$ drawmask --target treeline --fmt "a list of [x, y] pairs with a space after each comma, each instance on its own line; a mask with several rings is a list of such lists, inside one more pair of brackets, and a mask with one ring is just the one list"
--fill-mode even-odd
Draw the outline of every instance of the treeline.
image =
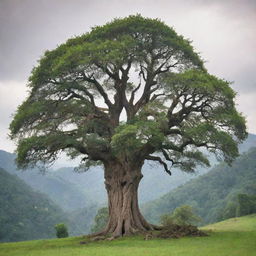
[[238, 194], [236, 198], [234, 200], [230, 200], [224, 210], [220, 212], [219, 220], [220, 219], [225, 219], [234, 217], [238, 217], [247, 215], [251, 214], [256, 213], [256, 195], [240, 194]]

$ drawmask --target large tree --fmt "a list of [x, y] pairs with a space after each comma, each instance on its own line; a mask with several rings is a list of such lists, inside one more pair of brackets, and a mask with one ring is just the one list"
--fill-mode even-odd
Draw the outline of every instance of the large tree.
[[62, 151], [72, 158], [81, 157], [82, 164], [80, 168], [86, 168], [93, 163], [101, 163], [104, 167], [105, 184], [108, 195], [109, 221], [103, 233], [109, 233], [114, 236], [127, 235], [139, 230], [151, 230], [155, 227], [148, 223], [140, 213], [137, 194], [139, 183], [142, 178], [141, 168], [146, 160], [157, 161], [167, 173], [171, 175], [170, 168], [174, 166], [188, 172], [193, 172], [197, 164], [210, 165], [202, 149], [205, 148], [221, 156], [229, 163], [238, 155], [237, 144], [246, 137], [245, 120], [236, 110], [234, 102], [235, 94], [227, 82], [207, 73], [200, 56], [194, 51], [189, 41], [180, 36], [172, 29], [159, 20], [145, 18], [138, 15], [121, 19], [117, 19], [105, 25], [93, 28], [91, 32], [71, 39], [54, 50], [46, 51], [29, 78], [29, 96], [18, 109], [10, 126], [12, 138], [17, 140], [17, 163], [22, 169], [38, 164], [52, 163]]

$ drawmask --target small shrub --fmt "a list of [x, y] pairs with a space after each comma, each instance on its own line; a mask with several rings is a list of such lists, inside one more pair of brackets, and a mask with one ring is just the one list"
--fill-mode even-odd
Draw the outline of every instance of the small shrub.
[[194, 225], [202, 221], [202, 219], [194, 213], [194, 209], [191, 206], [187, 205], [182, 205], [174, 210], [171, 214], [166, 214], [161, 216], [161, 224], [166, 227], [168, 227], [174, 225], [178, 225], [182, 226], [187, 225]]
[[62, 238], [68, 237], [68, 231], [66, 225], [63, 223], [58, 223], [60, 224], [56, 224], [55, 227], [56, 233], [56, 237], [61, 238]]
[[161, 224], [163, 225], [163, 229], [158, 233], [156, 237], [163, 238], [177, 238], [187, 236], [206, 236], [207, 234], [200, 230], [195, 226], [194, 225], [202, 221], [202, 219], [194, 213], [194, 209], [191, 206], [187, 205], [182, 205], [174, 210], [171, 214], [166, 214], [161, 216]]
[[165, 214], [161, 216], [160, 219], [161, 224], [165, 227], [168, 227], [173, 225], [174, 223], [174, 222], [173, 218], [171, 214]]

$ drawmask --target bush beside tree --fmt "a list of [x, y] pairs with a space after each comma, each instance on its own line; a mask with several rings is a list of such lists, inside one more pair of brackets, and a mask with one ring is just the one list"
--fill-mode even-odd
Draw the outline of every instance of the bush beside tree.
[[63, 238], [68, 237], [68, 230], [65, 224], [64, 223], [60, 223], [55, 225], [56, 235], [58, 238]]
[[202, 220], [200, 217], [195, 214], [195, 211], [191, 206], [187, 205], [183, 205], [179, 207], [178, 207], [170, 214], [165, 214], [161, 216], [161, 224], [166, 227], [176, 224], [177, 225], [183, 226], [188, 225], [195, 225], [201, 222]]

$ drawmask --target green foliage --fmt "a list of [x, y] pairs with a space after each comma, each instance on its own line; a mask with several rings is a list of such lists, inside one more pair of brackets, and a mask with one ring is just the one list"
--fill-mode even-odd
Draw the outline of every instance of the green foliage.
[[143, 145], [147, 144], [152, 146], [156, 148], [159, 148], [164, 139], [164, 135], [159, 126], [159, 123], [151, 120], [145, 121], [138, 121], [133, 124], [127, 124], [119, 125], [114, 136], [113, 135], [111, 145], [113, 146], [113, 150], [118, 154], [124, 154], [128, 155], [132, 153], [140, 151]]
[[68, 230], [65, 224], [64, 223], [60, 223], [55, 225], [56, 235], [57, 238], [63, 238], [68, 237]]
[[[206, 141], [210, 146], [206, 146], [208, 150], [215, 153], [219, 156], [223, 155], [225, 161], [229, 163], [236, 157], [238, 156], [237, 143], [241, 141], [245, 138], [245, 121], [241, 114], [236, 111], [234, 102], [235, 92], [229, 87], [229, 83], [214, 76], [198, 70], [194, 69], [179, 73], [167, 73], [162, 78], [162, 86], [169, 93], [169, 97], [179, 99], [184, 94], [186, 99], [184, 103], [184, 111], [179, 111], [178, 114], [174, 114], [171, 118], [175, 124], [177, 119], [181, 118], [181, 114], [186, 115], [190, 113], [188, 119], [184, 120], [181, 130], [181, 135], [185, 137], [192, 138], [195, 146], [204, 145]], [[205, 101], [200, 107], [192, 104], [186, 108], [185, 104], [190, 103], [192, 97], [192, 101]], [[183, 151], [178, 153], [175, 160], [177, 161], [183, 157]], [[228, 130], [223, 130], [218, 127], [221, 126], [228, 126], [229, 126]], [[174, 146], [167, 142], [167, 147], [175, 148]], [[204, 108], [202, 115], [203, 118], [200, 117], [200, 111]], [[205, 160], [198, 159], [200, 162], [205, 163]], [[237, 137], [238, 141], [234, 141], [234, 136]], [[192, 95], [196, 95], [195, 99]]]
[[181, 225], [181, 226], [188, 225], [195, 225], [200, 222], [202, 221], [201, 218], [194, 213], [194, 209], [191, 206], [187, 205], [183, 205], [179, 207], [178, 207], [170, 214], [165, 214], [160, 217], [161, 221], [161, 224], [166, 227], [170, 226], [174, 224]]
[[100, 209], [99, 209], [94, 219], [94, 224], [92, 228], [91, 227], [91, 232], [93, 233], [98, 232], [103, 230], [107, 224], [107, 223], [109, 216], [108, 207], [104, 207]]

